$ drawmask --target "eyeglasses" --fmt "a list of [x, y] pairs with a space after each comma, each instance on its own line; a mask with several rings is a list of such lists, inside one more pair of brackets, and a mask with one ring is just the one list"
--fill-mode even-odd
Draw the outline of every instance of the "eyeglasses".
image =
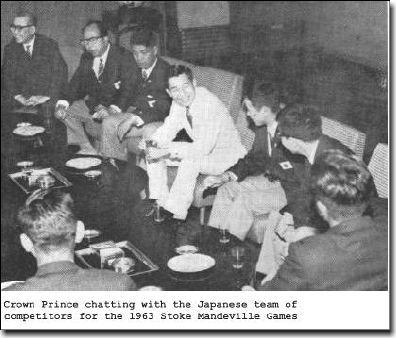
[[80, 43], [83, 45], [85, 45], [90, 43], [94, 43], [98, 41], [99, 39], [103, 38], [103, 36], [99, 36], [97, 37], [93, 37], [86, 39], [80, 39]]
[[10, 24], [10, 27], [11, 31], [21, 31], [26, 28], [34, 26], [34, 25], [31, 24], [31, 25], [22, 26], [18, 25]]

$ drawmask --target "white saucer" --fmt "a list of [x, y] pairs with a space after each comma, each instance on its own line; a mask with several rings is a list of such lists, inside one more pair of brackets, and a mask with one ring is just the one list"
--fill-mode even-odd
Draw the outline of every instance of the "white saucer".
[[102, 162], [101, 159], [94, 157], [81, 157], [79, 158], [75, 158], [70, 160], [66, 162], [65, 166], [72, 167], [78, 169], [87, 169], [93, 167], [99, 166]]
[[187, 253], [189, 254], [184, 254], [171, 258], [168, 262], [168, 267], [172, 270], [178, 272], [187, 273], [191, 273], [203, 271], [209, 269], [215, 265], [215, 260], [211, 257], [203, 254], [195, 253]]

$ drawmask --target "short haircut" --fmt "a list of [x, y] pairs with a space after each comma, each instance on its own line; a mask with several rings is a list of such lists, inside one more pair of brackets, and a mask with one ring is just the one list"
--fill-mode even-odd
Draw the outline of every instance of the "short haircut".
[[323, 153], [318, 159], [311, 169], [311, 187], [315, 201], [320, 200], [328, 209], [330, 217], [337, 220], [359, 216], [363, 214], [373, 193], [373, 183], [371, 174], [365, 164], [354, 155], [349, 155], [339, 150], [330, 150]]
[[159, 38], [158, 34], [151, 30], [147, 28], [143, 27], [140, 27], [132, 31], [131, 39], [130, 44], [131, 42], [131, 46], [136, 45], [140, 45], [151, 48], [156, 47], [158, 47], [159, 43]]
[[107, 27], [102, 21], [98, 20], [89, 20], [85, 25], [82, 30], [83, 35], [86, 29], [86, 28], [92, 25], [95, 25], [97, 28], [101, 37], [109, 36], [108, 35], [108, 29]]
[[24, 206], [20, 208], [17, 217], [18, 223], [20, 230], [30, 238], [36, 248], [47, 253], [63, 248], [73, 248], [77, 221], [72, 211], [73, 205], [73, 201], [70, 195], [59, 190], [48, 190], [46, 191], [38, 191], [34, 193], [29, 197]]
[[319, 139], [322, 134], [322, 125], [321, 116], [317, 109], [311, 106], [296, 103], [287, 106], [279, 113], [277, 118], [278, 122], [278, 128], [281, 136], [292, 137], [307, 142], [311, 142]]
[[14, 17], [14, 18], [19, 17], [28, 17], [29, 19], [29, 24], [36, 26], [37, 24], [37, 18], [32, 12], [25, 10], [19, 10], [15, 16]]
[[269, 107], [274, 115], [277, 115], [280, 109], [280, 95], [279, 90], [277, 84], [269, 82], [262, 82], [255, 86], [253, 91], [252, 102], [256, 108], [260, 109], [261, 107], [265, 106]]
[[171, 65], [169, 69], [168, 78], [168, 80], [173, 77], [177, 77], [183, 74], [185, 74], [192, 83], [194, 78], [193, 75], [192, 71], [189, 67], [182, 65]]

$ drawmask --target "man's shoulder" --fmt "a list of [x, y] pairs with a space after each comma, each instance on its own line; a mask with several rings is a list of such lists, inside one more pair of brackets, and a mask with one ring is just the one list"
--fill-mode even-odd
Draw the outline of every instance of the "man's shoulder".
[[103, 289], [134, 289], [136, 288], [132, 280], [128, 275], [119, 273], [113, 271], [101, 269], [79, 269], [79, 273], [85, 278], [90, 280], [95, 281], [95, 283], [103, 285]]
[[58, 42], [51, 38], [41, 34], [36, 34], [35, 38], [37, 43], [38, 43], [49, 48], [58, 48]]
[[328, 258], [332, 246], [330, 237], [333, 237], [326, 233], [306, 237], [296, 242], [290, 244], [289, 249], [289, 255], [292, 257], [298, 257], [298, 259], [302, 265], [307, 266], [318, 264]]
[[332, 149], [343, 150], [341, 151], [345, 152], [352, 155], [353, 151], [338, 140], [334, 138], [324, 134], [322, 134], [319, 140], [318, 150], [321, 153], [327, 150]]

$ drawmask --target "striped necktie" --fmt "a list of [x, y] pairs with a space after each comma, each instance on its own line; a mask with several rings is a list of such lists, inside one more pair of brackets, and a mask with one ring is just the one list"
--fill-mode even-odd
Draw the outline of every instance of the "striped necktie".
[[98, 71], [98, 79], [102, 76], [104, 69], [103, 59], [101, 57], [100, 60]]
[[187, 120], [190, 125], [191, 129], [192, 127], [192, 117], [190, 113], [190, 107], [188, 106], [186, 106], [186, 116]]
[[32, 56], [31, 49], [31, 45], [26, 45], [25, 47], [25, 51], [30, 58]]
[[148, 71], [144, 69], [142, 69], [142, 77], [144, 81], [147, 81], [149, 76], [148, 75]]

